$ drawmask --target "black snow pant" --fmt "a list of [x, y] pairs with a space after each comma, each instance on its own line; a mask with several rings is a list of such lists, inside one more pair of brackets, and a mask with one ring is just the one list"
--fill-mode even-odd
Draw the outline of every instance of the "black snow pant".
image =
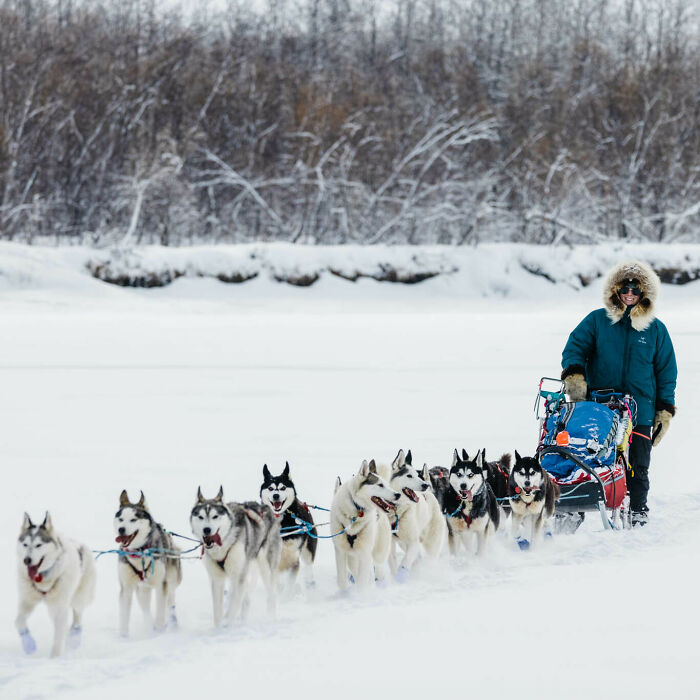
[[647, 511], [647, 496], [649, 489], [649, 478], [648, 473], [651, 455], [651, 426], [635, 426], [629, 451], [629, 470], [627, 474], [627, 486], [630, 497], [630, 508], [631, 512]]

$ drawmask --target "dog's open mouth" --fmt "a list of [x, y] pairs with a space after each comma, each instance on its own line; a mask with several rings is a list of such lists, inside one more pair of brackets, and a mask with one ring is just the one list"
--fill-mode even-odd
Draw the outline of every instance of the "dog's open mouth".
[[394, 506], [381, 498], [377, 496], [371, 497], [371, 501], [376, 505], [383, 511], [388, 513], [394, 511]]
[[221, 547], [222, 543], [220, 536], [218, 532], [217, 532], [212, 535], [203, 535], [202, 539], [204, 544], [206, 548], [210, 548], [215, 544]]
[[272, 504], [273, 509], [275, 513], [279, 513], [281, 512], [284, 505], [284, 502], [280, 501], [273, 501]]
[[473, 494], [471, 490], [467, 489], [468, 490], [461, 490], [460, 493], [461, 500], [471, 502], [473, 501]]
[[115, 541], [120, 544], [122, 548], [128, 548], [131, 543], [139, 532], [137, 529], [135, 532], [130, 535], [120, 535], [115, 538]]
[[43, 562], [43, 557], [37, 564], [33, 565], [27, 565], [27, 572], [29, 577], [33, 580], [39, 582], [43, 579], [40, 574], [38, 574], [40, 566]]
[[411, 501], [416, 502], [419, 500], [417, 494], [411, 489], [407, 487], [403, 489], [403, 492]]

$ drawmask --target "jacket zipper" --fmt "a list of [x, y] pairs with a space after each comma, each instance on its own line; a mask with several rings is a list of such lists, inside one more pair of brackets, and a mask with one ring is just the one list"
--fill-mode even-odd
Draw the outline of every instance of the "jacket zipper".
[[629, 346], [631, 326], [631, 322], [629, 314], [631, 307], [627, 307], [623, 316], [623, 323], [625, 323], [625, 340], [623, 357], [622, 378], [622, 384], [621, 389], [623, 393], [628, 391], [627, 382], [627, 375], [629, 363]]

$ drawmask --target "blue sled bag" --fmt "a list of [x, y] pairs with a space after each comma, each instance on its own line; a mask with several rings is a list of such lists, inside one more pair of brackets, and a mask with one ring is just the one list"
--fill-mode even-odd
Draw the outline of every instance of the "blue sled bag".
[[[558, 410], [551, 414], [545, 424], [546, 435], [543, 446], [561, 446], [592, 469], [613, 466], [616, 456], [616, 439], [619, 422], [619, 414], [605, 405], [590, 400], [572, 403], [562, 403]], [[542, 456], [541, 463], [547, 472], [557, 477], [568, 477], [578, 466], [563, 454], [547, 454]], [[566, 438], [562, 433], [568, 433], [568, 445]]]

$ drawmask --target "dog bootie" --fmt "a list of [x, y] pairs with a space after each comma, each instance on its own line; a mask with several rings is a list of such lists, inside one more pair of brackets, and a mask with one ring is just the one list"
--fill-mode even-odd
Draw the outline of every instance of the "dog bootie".
[[23, 650], [26, 654], [33, 654], [37, 648], [36, 643], [34, 639], [31, 635], [28, 629], [25, 629], [20, 632], [20, 637]]
[[175, 606], [174, 605], [169, 608], [169, 613], [168, 626], [174, 630], [178, 628], [178, 623]]
[[74, 650], [80, 647], [81, 642], [82, 628], [80, 624], [71, 626], [67, 639], [66, 644], [69, 649]]
[[521, 551], [525, 551], [529, 550], [530, 546], [530, 543], [527, 539], [520, 537], [516, 540], [516, 542]]
[[407, 567], [401, 566], [398, 570], [396, 574], [395, 579], [398, 583], [407, 583], [409, 576], [409, 571]]

